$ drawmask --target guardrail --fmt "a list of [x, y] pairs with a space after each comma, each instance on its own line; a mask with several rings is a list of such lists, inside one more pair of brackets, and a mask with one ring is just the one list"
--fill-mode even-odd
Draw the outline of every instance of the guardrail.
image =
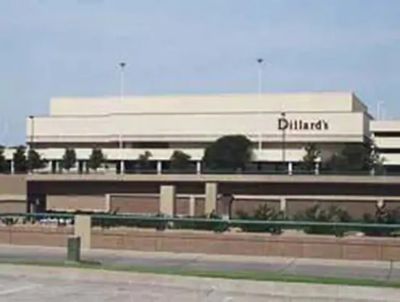
[[[253, 232], [279, 234], [286, 230], [299, 230], [311, 234], [329, 234], [337, 236], [342, 236], [349, 232], [361, 232], [367, 235], [380, 236], [400, 236], [400, 224], [387, 224], [373, 223], [351, 222], [327, 222], [305, 221], [293, 221], [283, 220], [275, 221], [230, 219], [232, 220], [209, 218], [187, 218], [137, 215], [107, 214], [92, 214], [88, 213], [85, 215], [90, 215], [93, 227], [109, 228], [116, 227], [126, 227], [149, 228], [160, 230], [173, 229], [207, 230], [217, 232], [224, 232], [233, 228], [239, 228], [245, 232]], [[76, 214], [70, 213], [2, 213], [0, 216], [0, 221], [7, 225], [11, 225], [19, 223], [42, 223], [53, 222], [59, 224], [74, 224], [74, 218]], [[84, 215], [84, 213], [78, 213]]]
[[[290, 171], [288, 169], [266, 170], [242, 170], [238, 171], [232, 170], [208, 170], [204, 169], [199, 172], [192, 170], [182, 169], [184, 170], [176, 170], [164, 169], [159, 172], [155, 169], [147, 170], [130, 170], [126, 169], [123, 174], [150, 175], [164, 174], [165, 175], [181, 174], [194, 175], [198, 174], [205, 175], [219, 175], [223, 174], [234, 175], [334, 175], [341, 176], [339, 175], [348, 176], [400, 176], [400, 172], [382, 171], [371, 173], [371, 171], [364, 171], [355, 170], [345, 171], [321, 170], [317, 173], [313, 170], [306, 170], [294, 169]], [[32, 171], [33, 174], [55, 175], [62, 174], [82, 175], [93, 174], [109, 175], [110, 174], [121, 174], [113, 170], [107, 170], [105, 171], [92, 171], [88, 172], [68, 171], [59, 172], [43, 171]], [[22, 175], [27, 174], [22, 172], [17, 172], [12, 174]], [[11, 172], [1, 172], [0, 174], [11, 175]]]
[[354, 222], [325, 222], [303, 221], [288, 221], [284, 220], [278, 221], [248, 220], [230, 219], [232, 220], [201, 218], [186, 218], [145, 216], [125, 215], [92, 214], [93, 225], [102, 227], [125, 226], [130, 226], [156, 228], [161, 230], [170, 228], [173, 229], [191, 229], [210, 230], [218, 232], [223, 232], [231, 228], [240, 228], [244, 231], [251, 232], [266, 232], [278, 234], [285, 230], [302, 230], [307, 233], [324, 234], [333, 234], [337, 236], [342, 236], [347, 232], [361, 232], [372, 235], [395, 235], [400, 234], [400, 224], [382, 224]]

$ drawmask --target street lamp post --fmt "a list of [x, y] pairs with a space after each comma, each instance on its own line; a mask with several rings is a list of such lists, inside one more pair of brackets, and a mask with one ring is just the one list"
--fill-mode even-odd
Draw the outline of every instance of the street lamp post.
[[121, 62], [119, 63], [120, 69], [120, 99], [123, 100], [124, 96], [124, 73], [126, 64], [125, 62]]
[[[259, 58], [257, 59], [258, 67], [258, 85], [257, 89], [258, 95], [258, 101], [259, 103], [261, 99], [262, 89], [262, 80], [263, 82], [262, 76], [264, 59], [263, 58]], [[261, 151], [262, 149], [262, 137], [261, 128], [259, 129], [258, 134], [258, 151]], [[260, 119], [258, 120], [262, 121], [262, 115], [261, 110], [259, 114]], [[261, 127], [261, 125], [259, 126], [260, 127]]]
[[[282, 130], [282, 159], [283, 165], [285, 165], [286, 159], [286, 131], [285, 133], [286, 127], [283, 127]], [[281, 112], [281, 119], [285, 120], [286, 118], [286, 114], [283, 112]]]
[[[124, 164], [122, 151], [123, 147], [123, 142], [122, 137], [121, 130], [119, 130], [118, 140], [118, 144], [120, 157], [119, 169], [120, 174], [124, 174]], [[124, 98], [124, 73], [126, 64], [125, 62], [121, 62], [119, 63], [120, 69], [120, 100], [122, 101]]]
[[34, 116], [30, 115], [29, 117], [30, 123], [30, 131], [27, 156], [28, 170], [29, 173], [32, 173], [32, 164], [30, 159], [32, 151], [33, 151], [34, 147]]
[[30, 130], [28, 150], [29, 152], [32, 148], [33, 150], [34, 138], [34, 116], [30, 115], [29, 117], [30, 125]]

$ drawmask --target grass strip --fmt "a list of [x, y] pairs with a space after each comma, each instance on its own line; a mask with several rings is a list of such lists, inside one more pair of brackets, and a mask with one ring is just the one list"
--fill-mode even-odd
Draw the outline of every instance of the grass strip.
[[76, 263], [70, 262], [42, 261], [5, 261], [1, 260], [0, 264], [23, 265], [68, 268], [73, 268], [110, 271], [140, 273], [148, 273], [165, 275], [188, 276], [193, 277], [216, 278], [241, 280], [260, 281], [290, 282], [295, 283], [323, 284], [330, 285], [364, 286], [373, 287], [381, 287], [400, 288], [400, 281], [379, 280], [356, 278], [341, 278], [318, 276], [310, 276], [286, 274], [271, 272], [249, 271], [224, 271], [202, 270], [197, 270], [182, 268], [159, 268], [140, 266], [129, 266], [103, 265], [98, 262], [94, 262], [84, 261]]

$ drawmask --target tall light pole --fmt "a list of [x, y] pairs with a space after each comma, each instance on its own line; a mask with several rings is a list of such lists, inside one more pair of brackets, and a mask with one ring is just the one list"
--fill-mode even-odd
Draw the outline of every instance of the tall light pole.
[[32, 148], [33, 150], [34, 138], [34, 116], [30, 115], [29, 117], [30, 125], [30, 132], [29, 136], [30, 136], [29, 141], [28, 148], [29, 146], [28, 150], [29, 152]]
[[123, 100], [124, 96], [124, 73], [126, 64], [125, 62], [121, 62], [119, 63], [120, 71], [120, 99]]
[[[262, 91], [263, 71], [263, 66], [264, 60], [263, 58], [259, 58], [257, 59], [258, 71], [258, 89], [257, 87], [258, 95], [258, 102], [260, 103]], [[258, 151], [262, 151], [262, 141], [261, 124], [258, 133]], [[260, 123], [262, 120], [262, 113], [260, 110], [259, 117]]]
[[[121, 62], [119, 63], [120, 69], [120, 100], [122, 101], [124, 98], [124, 73], [126, 64], [125, 62]], [[124, 162], [122, 158], [123, 156], [122, 152], [123, 146], [123, 141], [122, 137], [121, 130], [119, 130], [118, 141], [119, 142], [118, 144], [120, 156], [120, 161], [119, 166], [120, 164], [119, 171], [120, 169], [120, 174], [123, 174], [124, 172]]]
[[378, 101], [377, 103], [377, 107], [376, 111], [378, 112], [376, 112], [377, 116], [376, 119], [378, 120], [383, 119], [382, 110], [383, 105], [384, 107], [384, 102], [382, 101]]
[[[282, 159], [283, 165], [285, 165], [286, 159], [286, 135], [285, 128], [282, 128]], [[286, 114], [283, 112], [281, 112], [281, 119], [286, 119]]]

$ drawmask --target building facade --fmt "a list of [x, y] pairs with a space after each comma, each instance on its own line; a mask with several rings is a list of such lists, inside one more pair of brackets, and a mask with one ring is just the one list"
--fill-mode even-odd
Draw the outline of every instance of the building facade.
[[217, 95], [197, 95], [132, 97], [118, 98], [107, 97], [99, 98], [55, 98], [51, 100], [49, 115], [27, 118], [27, 143], [49, 161], [48, 171], [59, 172], [61, 160], [67, 147], [75, 149], [78, 160], [75, 170], [84, 171], [93, 148], [101, 148], [107, 160], [106, 169], [120, 173], [128, 173], [133, 171], [140, 155], [148, 151], [151, 155], [149, 159], [155, 171], [161, 173], [168, 168], [169, 159], [175, 150], [183, 151], [190, 156], [194, 168], [199, 174], [202, 170], [201, 163], [205, 147], [222, 136], [239, 134], [247, 136], [254, 143], [254, 159], [255, 169], [267, 171], [283, 165], [290, 172], [302, 160], [307, 144], [316, 143], [322, 152], [322, 157], [327, 157], [341, 149], [347, 143], [361, 143], [371, 136], [370, 128], [371, 117], [366, 107], [355, 94], [348, 92], [326, 92], [320, 93]]

